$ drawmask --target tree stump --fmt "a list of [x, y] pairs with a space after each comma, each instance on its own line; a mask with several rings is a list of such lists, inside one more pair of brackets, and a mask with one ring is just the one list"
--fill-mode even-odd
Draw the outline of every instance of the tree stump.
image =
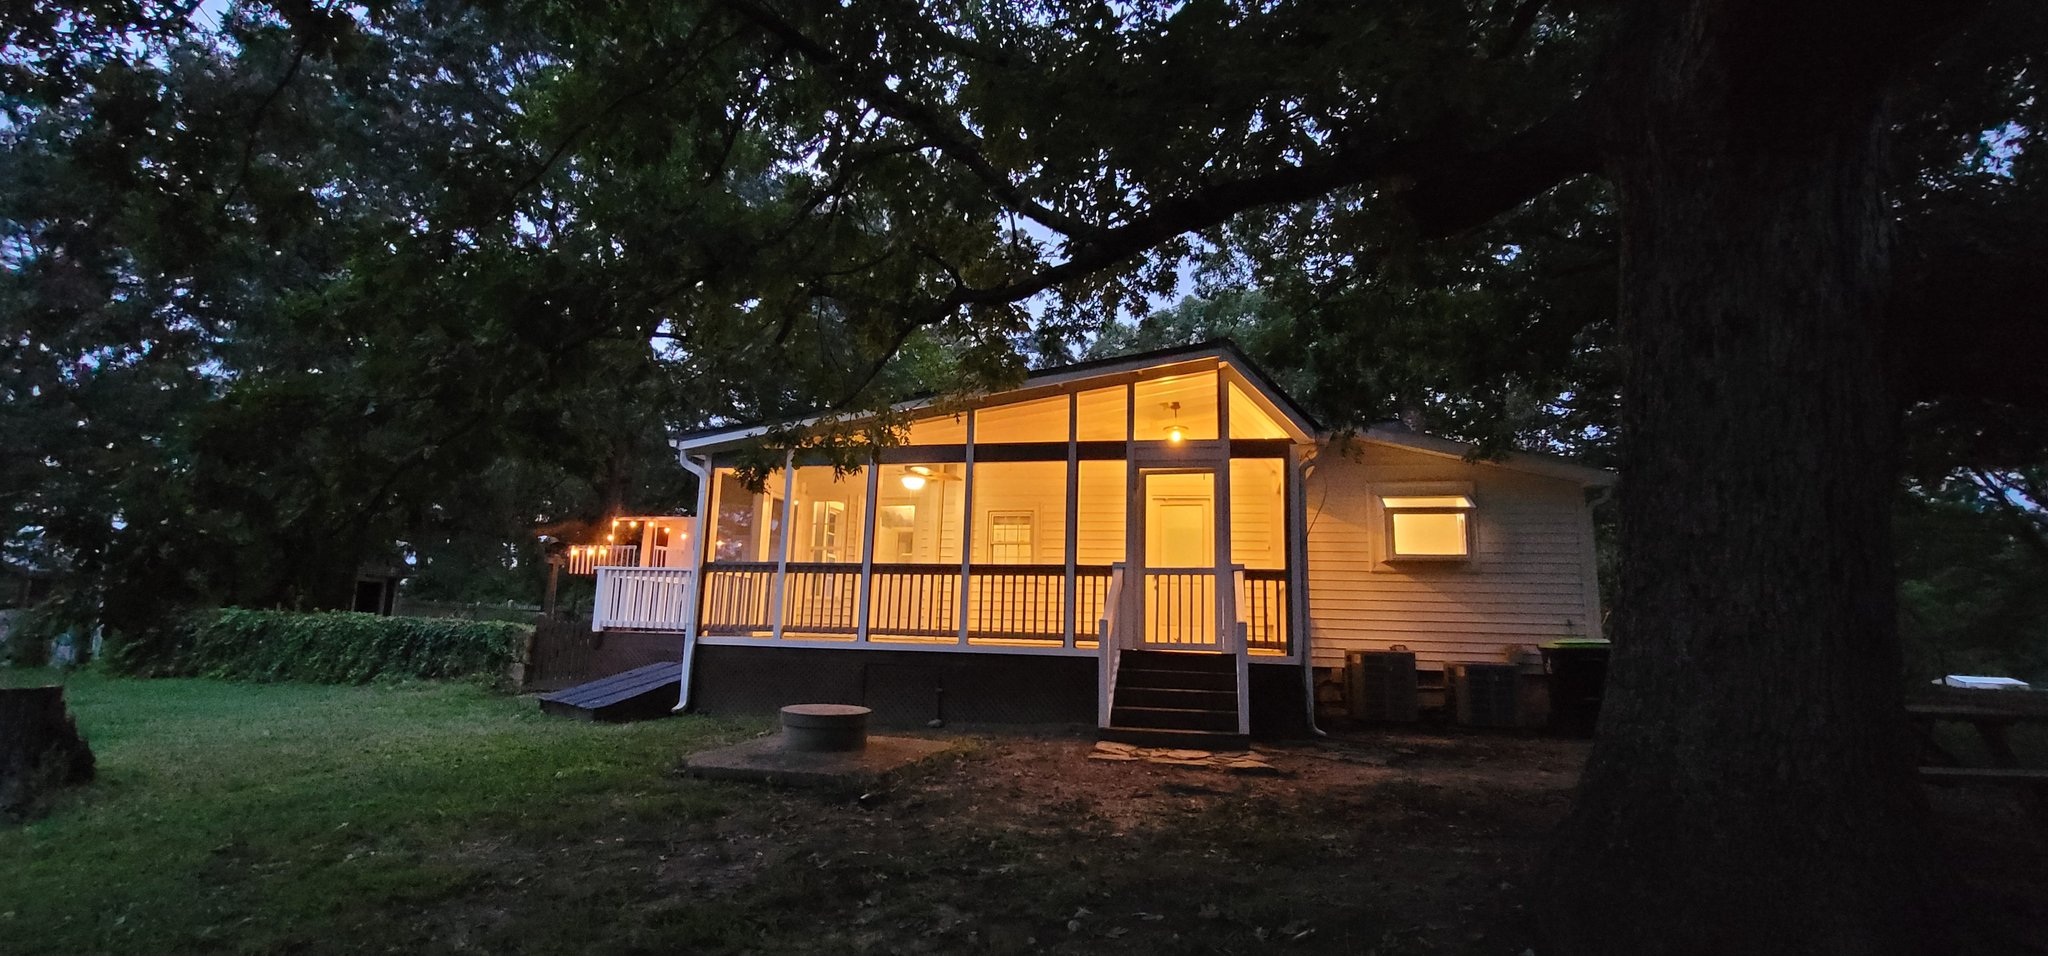
[[82, 784], [93, 780], [96, 764], [94, 755], [67, 710], [61, 685], [35, 688], [0, 689], [0, 817], [15, 818], [27, 816], [41, 796], [58, 788]]

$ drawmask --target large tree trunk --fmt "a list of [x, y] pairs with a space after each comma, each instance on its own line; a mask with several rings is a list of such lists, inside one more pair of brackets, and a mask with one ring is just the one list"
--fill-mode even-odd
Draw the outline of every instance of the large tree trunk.
[[1702, 2], [1645, 33], [1625, 85], [1641, 99], [1623, 107], [1609, 167], [1620, 192], [1623, 229], [1622, 337], [1630, 365], [1625, 387], [1620, 590], [1613, 669], [1598, 740], [1550, 864], [1546, 930], [1556, 954], [1737, 953], [1857, 954], [1932, 951], [1937, 933], [1920, 890], [1927, 823], [1905, 744], [1888, 525], [1893, 411], [1879, 354], [1888, 222], [1879, 187], [1884, 133], [1880, 103], [1888, 66], [1868, 36], [1828, 36], [1824, 22], [1763, 24]]
[[30, 812], [38, 799], [52, 789], [91, 781], [95, 771], [95, 759], [67, 711], [61, 686], [29, 688], [0, 689], [0, 819], [22, 816]]

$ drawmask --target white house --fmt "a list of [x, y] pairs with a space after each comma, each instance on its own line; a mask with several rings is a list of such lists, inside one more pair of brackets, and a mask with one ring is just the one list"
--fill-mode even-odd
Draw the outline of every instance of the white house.
[[1226, 342], [1056, 368], [955, 411], [910, 406], [907, 438], [849, 474], [792, 453], [759, 490], [749, 490], [731, 466], [766, 427], [729, 428], [694, 434], [677, 443], [686, 465], [702, 477], [695, 549], [664, 567], [600, 567], [597, 628], [665, 636], [681, 655], [684, 705], [707, 712], [765, 712], [798, 701], [864, 703], [882, 720], [1094, 721], [1109, 735], [1286, 733], [1308, 724], [1317, 676], [1343, 667], [1347, 650], [1412, 649], [1424, 671], [1462, 662], [1528, 662], [1534, 645], [1560, 637], [1599, 637], [1600, 613], [1588, 492], [1611, 484], [1611, 473], [1536, 454], [1470, 462], [1468, 446], [1389, 427], [1341, 437], [1327, 434]]

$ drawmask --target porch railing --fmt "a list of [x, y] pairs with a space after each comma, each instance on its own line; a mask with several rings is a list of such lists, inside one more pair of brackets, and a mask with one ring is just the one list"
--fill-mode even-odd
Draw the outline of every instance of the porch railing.
[[1285, 654], [1289, 652], [1291, 636], [1288, 631], [1287, 572], [1281, 569], [1246, 569], [1241, 572], [1242, 578], [1239, 594], [1238, 616], [1247, 626], [1247, 646], [1254, 651]]
[[638, 545], [613, 544], [576, 546], [571, 548], [568, 555], [568, 573], [586, 575], [593, 574], [597, 568], [607, 566], [621, 566], [630, 567], [639, 565], [639, 549]]
[[764, 633], [772, 628], [770, 613], [772, 590], [777, 564], [770, 562], [722, 562], [704, 564], [699, 631], [707, 635], [724, 635]]
[[1143, 615], [1145, 633], [1142, 639], [1145, 645], [1193, 650], [1221, 649], [1223, 636], [1217, 627], [1216, 583], [1218, 573], [1214, 567], [1184, 568], [1149, 568], [1144, 568]]
[[1105, 585], [1103, 610], [1095, 623], [1099, 640], [1097, 649], [1099, 670], [1098, 691], [1098, 728], [1109, 728], [1112, 724], [1112, 720], [1116, 681], [1123, 647], [1133, 645], [1126, 628], [1118, 627], [1117, 620], [1123, 616], [1119, 608], [1124, 583], [1125, 567], [1121, 562], [1113, 565]]
[[593, 607], [592, 630], [601, 631], [609, 628], [628, 629], [677, 630], [682, 628], [688, 603], [690, 570], [680, 568], [648, 568], [603, 566], [596, 569], [596, 599]]
[[[1049, 565], [979, 565], [970, 569], [966, 611], [968, 640], [1060, 646], [1065, 642], [1066, 566]], [[958, 641], [961, 632], [959, 565], [955, 564], [876, 563], [871, 566], [868, 634], [882, 640]], [[785, 636], [841, 637], [859, 634], [861, 566], [853, 563], [791, 563], [783, 586], [782, 631]], [[773, 630], [772, 601], [775, 562], [716, 563], [704, 566], [701, 629], [707, 635], [761, 635]], [[1094, 644], [1106, 609], [1111, 570], [1106, 566], [1076, 566], [1074, 583], [1076, 643]]]

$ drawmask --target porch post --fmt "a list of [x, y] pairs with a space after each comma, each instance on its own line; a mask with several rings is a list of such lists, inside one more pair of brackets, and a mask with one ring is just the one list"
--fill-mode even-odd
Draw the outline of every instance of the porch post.
[[873, 561], [879, 499], [879, 454], [870, 453], [867, 475], [861, 568], [857, 601], [856, 643], [866, 644], [869, 637], [869, 615]]
[[1227, 377], [1219, 365], [1216, 378], [1217, 426], [1222, 454], [1215, 473], [1216, 512], [1214, 521], [1215, 527], [1216, 595], [1219, 645], [1234, 658], [1237, 675], [1238, 734], [1249, 734], [1248, 648], [1245, 635], [1240, 628], [1237, 610], [1237, 576], [1233, 562], [1232, 543], [1230, 427]]
[[1078, 413], [1078, 393], [1069, 391], [1068, 431], [1064, 531], [1063, 645], [1071, 650], [1076, 644], [1077, 620], [1077, 599], [1075, 591], [1077, 582], [1078, 516], [1078, 493], [1079, 467], [1077, 439]]
[[1314, 669], [1310, 638], [1309, 595], [1307, 577], [1307, 532], [1305, 475], [1308, 459], [1303, 444], [1290, 444], [1285, 477], [1286, 505], [1283, 540], [1286, 546], [1288, 633], [1288, 652], [1298, 655], [1303, 674], [1307, 726], [1314, 730], [1316, 713]]
[[974, 492], [977, 479], [974, 466], [977, 411], [969, 408], [966, 420], [966, 436], [963, 490], [963, 517], [961, 529], [961, 570], [957, 595], [958, 644], [964, 648], [969, 642], [970, 569], [972, 550], [972, 533], [975, 525]]
[[[1126, 634], [1126, 628], [1138, 629], [1135, 635], [1120, 637], [1118, 644], [1133, 646], [1141, 644], [1145, 636], [1139, 614], [1143, 606], [1143, 591], [1146, 585], [1144, 559], [1145, 537], [1145, 497], [1141, 482], [1141, 474], [1134, 454], [1136, 407], [1135, 380], [1126, 384], [1126, 429], [1125, 450], [1126, 470], [1126, 529], [1125, 582], [1119, 597], [1120, 606], [1112, 611], [1118, 617], [1114, 630], [1120, 635]], [[1104, 653], [1115, 653], [1105, 645]]]
[[794, 449], [786, 451], [784, 469], [785, 473], [784, 494], [779, 532], [777, 536], [777, 568], [771, 589], [772, 606], [770, 610], [771, 634], [773, 640], [779, 641], [783, 638], [784, 596], [788, 558], [793, 527]]

